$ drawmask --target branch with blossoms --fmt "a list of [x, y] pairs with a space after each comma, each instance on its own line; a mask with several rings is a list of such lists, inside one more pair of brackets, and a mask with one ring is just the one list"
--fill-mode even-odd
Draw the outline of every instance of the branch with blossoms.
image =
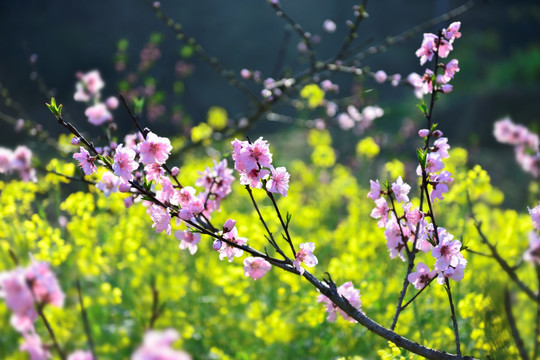
[[[304, 277], [321, 292], [318, 301], [325, 304], [329, 321], [335, 320], [339, 314], [351, 322], [358, 322], [379, 335], [403, 348], [430, 359], [455, 359], [462, 358], [459, 347], [459, 336], [456, 328], [457, 355], [452, 355], [417, 344], [376, 323], [364, 314], [361, 307], [360, 293], [350, 281], [338, 287], [330, 277], [322, 282], [305, 270], [304, 266], [313, 267], [318, 264], [314, 242], [302, 243], [296, 248], [288, 229], [291, 216], [283, 217], [274, 194], [287, 195], [290, 176], [284, 167], [274, 167], [268, 142], [260, 138], [254, 142], [235, 139], [232, 143], [234, 167], [240, 176], [240, 183], [246, 187], [253, 205], [266, 232], [269, 243], [281, 258], [272, 256], [267, 252], [254, 249], [248, 243], [248, 239], [240, 236], [234, 219], [227, 220], [223, 226], [215, 226], [211, 219], [212, 213], [219, 209], [220, 202], [231, 192], [232, 170], [228, 168], [226, 159], [206, 170], [195, 184], [203, 187], [204, 191], [198, 194], [195, 188], [171, 181], [172, 171], [164, 171], [172, 148], [168, 139], [154, 134], [138, 125], [136, 117], [132, 116], [140, 131], [139, 135], [128, 139], [123, 143], [111, 147], [108, 153], [101, 153], [72, 125], [63, 120], [60, 107], [51, 102], [50, 108], [60, 124], [71, 132], [90, 152], [81, 146], [80, 152], [73, 155], [87, 176], [96, 173], [96, 162], [109, 169], [99, 184], [108, 184], [104, 188], [108, 192], [121, 191], [129, 194], [128, 206], [137, 198], [141, 198], [146, 206], [156, 232], [172, 233], [171, 221], [176, 218], [177, 223], [186, 225], [186, 230], [177, 230], [174, 235], [181, 241], [180, 246], [194, 254], [203, 234], [213, 238], [212, 246], [222, 260], [227, 259], [230, 263], [245, 252], [252, 255], [244, 259], [244, 274], [256, 280], [261, 278], [274, 266]], [[431, 250], [436, 260], [437, 273], [422, 276], [423, 267], [419, 265], [417, 273], [408, 272], [408, 279], [420, 288], [437, 275], [438, 281], [447, 286], [454, 322], [455, 317], [448, 279], [461, 280], [466, 262], [460, 252], [461, 244], [442, 228], [436, 226], [431, 202], [449, 189], [445, 185], [450, 177], [439, 172], [444, 166], [441, 160], [448, 156], [448, 147], [446, 138], [437, 139], [434, 147], [429, 146], [429, 138], [433, 135], [429, 132], [425, 137], [424, 157], [419, 167], [423, 180], [422, 193], [431, 209], [427, 212], [412, 209], [407, 195], [411, 188], [400, 179], [384, 191], [374, 189], [379, 182], [372, 182], [371, 197], [381, 204], [379, 208], [384, 208], [382, 194], [388, 195], [392, 205], [391, 212], [379, 209], [381, 220], [380, 224], [386, 227], [392, 257], [402, 256], [405, 251], [413, 260], [417, 248]], [[256, 190], [263, 190], [272, 203], [283, 232], [283, 244], [290, 248], [291, 253], [287, 256], [285, 249], [268, 227], [253, 195]], [[395, 202], [404, 203], [402, 216], [396, 208]], [[416, 233], [412, 249], [406, 243]], [[436, 86], [431, 88], [433, 92], [439, 91]], [[429, 224], [426, 217], [431, 219]]]
[[[462, 254], [462, 244], [444, 228], [437, 225], [433, 206], [435, 201], [444, 199], [443, 194], [449, 191], [448, 184], [453, 183], [452, 174], [445, 170], [443, 160], [449, 157], [449, 149], [448, 140], [433, 122], [434, 105], [438, 94], [450, 92], [453, 86], [448, 84], [458, 70], [458, 61], [454, 59], [445, 64], [440, 62], [440, 58], [446, 58], [452, 49], [454, 40], [461, 37], [460, 23], [456, 22], [437, 34], [424, 34], [422, 45], [416, 53], [422, 65], [433, 59], [434, 66], [433, 70], [427, 69], [422, 77], [418, 76], [414, 84], [417, 94], [431, 94], [429, 107], [422, 101], [419, 107], [426, 119], [427, 128], [419, 131], [419, 136], [424, 139], [424, 146], [417, 150], [418, 162], [417, 175], [421, 177], [419, 208], [415, 208], [409, 200], [408, 194], [412, 187], [404, 182], [400, 176], [391, 186], [388, 182], [383, 190], [378, 180], [371, 182], [371, 189], [368, 195], [377, 205], [370, 215], [378, 220], [378, 226], [385, 229], [385, 235], [391, 259], [399, 257], [404, 261], [408, 260], [407, 270], [392, 322], [391, 329], [396, 327], [400, 313], [436, 278], [438, 283], [445, 286], [449, 302], [455, 338], [457, 355], [461, 355], [459, 332], [449, 279], [460, 281], [464, 276], [464, 272], [467, 262]], [[416, 255], [419, 251], [429, 253], [436, 259], [434, 269], [430, 270], [429, 266], [420, 261], [416, 267], [417, 272], [413, 272]], [[404, 306], [403, 303], [408, 287], [412, 283], [419, 291]], [[401, 213], [396, 207], [396, 202], [402, 204]], [[422, 207], [427, 204], [427, 211]], [[432, 146], [431, 139], [435, 139]]]
[[[358, 37], [358, 29], [362, 21], [368, 17], [365, 7], [367, 2], [353, 7], [354, 19], [346, 21], [349, 31], [336, 55], [322, 61], [317, 61], [314, 45], [321, 40], [319, 35], [306, 32], [300, 24], [294, 21], [278, 1], [268, 1], [277, 14], [284, 19], [300, 38], [298, 50], [302, 54], [307, 54], [309, 59], [309, 67], [292, 76], [280, 79], [264, 78], [260, 71], [245, 68], [240, 71], [240, 79], [232, 71], [224, 68], [216, 57], [210, 56], [194, 38], [187, 35], [182, 25], [166, 14], [158, 1], [144, 0], [150, 5], [158, 19], [174, 32], [179, 40], [192, 47], [197, 55], [214, 69], [233, 86], [239, 89], [247, 96], [254, 108], [248, 113], [242, 113], [229, 120], [229, 126], [221, 130], [214, 130], [216, 138], [239, 136], [247, 131], [261, 118], [271, 120], [282, 119], [282, 115], [272, 110], [279, 104], [287, 105], [304, 101], [302, 94], [306, 87], [317, 87], [317, 93], [330, 93], [338, 91], [338, 85], [332, 83], [329, 78], [333, 72], [345, 72], [355, 76], [373, 77], [378, 83], [389, 82], [394, 86], [402, 85], [413, 86], [417, 76], [412, 74], [404, 81], [401, 74], [388, 75], [383, 71], [371, 72], [358, 62], [378, 53], [385, 51], [388, 47], [403, 42], [426, 29], [464, 13], [475, 5], [476, 1], [472, 0], [446, 13], [396, 35], [387, 37], [382, 44], [366, 48], [366, 41], [351, 49]], [[373, 120], [382, 116], [382, 109], [376, 106], [367, 106], [361, 112], [356, 109], [357, 104], [345, 104], [346, 111], [339, 112], [336, 101], [325, 100], [322, 105], [325, 109], [327, 120], [317, 122], [316, 127], [324, 127], [330, 124], [336, 124], [343, 130], [355, 129], [355, 133], [361, 133], [370, 126]], [[176, 155], [201, 144], [202, 140], [188, 139], [184, 146], [175, 150]], [[336, 31], [336, 24], [328, 18], [323, 25], [324, 32], [330, 34]], [[249, 84], [243, 83], [247, 80], [252, 80], [258, 85], [257, 90], [262, 97], [254, 96]], [[320, 84], [313, 84], [314, 77], [321, 78]], [[294, 98], [300, 94], [300, 101]], [[271, 110], [270, 116], [265, 115]]]

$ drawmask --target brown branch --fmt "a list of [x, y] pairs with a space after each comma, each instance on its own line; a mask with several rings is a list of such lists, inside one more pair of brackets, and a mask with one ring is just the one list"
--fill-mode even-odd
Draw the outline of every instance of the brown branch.
[[509, 290], [506, 287], [504, 295], [504, 304], [506, 316], [511, 329], [512, 336], [514, 340], [520, 354], [522, 360], [529, 360], [528, 354], [522, 339], [517, 328], [514, 316], [513, 315], [511, 307], [511, 299]]
[[93, 358], [93, 360], [98, 360], [97, 354], [96, 354], [90, 326], [86, 310], [84, 306], [84, 303], [82, 295], [81, 287], [79, 279], [76, 280], [76, 285], [78, 293], [78, 297], [83, 323], [84, 328], [87, 339], [88, 345]]

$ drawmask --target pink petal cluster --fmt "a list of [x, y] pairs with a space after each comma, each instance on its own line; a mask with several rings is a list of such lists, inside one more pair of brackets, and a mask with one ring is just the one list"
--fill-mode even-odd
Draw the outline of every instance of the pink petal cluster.
[[300, 250], [296, 253], [296, 257], [293, 263], [296, 270], [302, 275], [305, 270], [301, 266], [302, 263], [309, 267], [315, 267], [318, 263], [318, 258], [312, 253], [315, 249], [315, 245], [312, 241], [307, 243], [299, 243]]
[[179, 335], [177, 331], [173, 329], [168, 329], [163, 331], [147, 331], [144, 337], [143, 344], [131, 355], [131, 360], [191, 360], [191, 356], [183, 351], [173, 349], [172, 344], [179, 339]]
[[105, 85], [100, 75], [99, 71], [94, 70], [84, 74], [78, 72], [77, 76], [79, 80], [76, 85], [76, 92], [74, 95], [74, 100], [84, 102], [88, 102], [95, 98], [99, 98], [100, 91]]
[[108, 110], [106, 105], [102, 103], [99, 103], [94, 105], [87, 108], [85, 114], [88, 118], [88, 122], [96, 126], [102, 125], [107, 122], [112, 121], [113, 118], [111, 113]]
[[114, 162], [112, 166], [115, 175], [119, 176], [127, 182], [133, 179], [133, 174], [131, 173], [139, 167], [139, 163], [135, 160], [136, 154], [134, 150], [130, 148], [124, 148], [122, 143], [116, 149], [114, 156]]
[[523, 170], [529, 173], [536, 178], [538, 178], [540, 174], [540, 156], [539, 137], [530, 131], [527, 127], [513, 123], [509, 117], [505, 118], [495, 122], [494, 127], [494, 135], [497, 140], [498, 141], [505, 144], [513, 145], [515, 150], [516, 160], [519, 163]]
[[263, 184], [262, 180], [266, 180], [266, 190], [273, 193], [279, 193], [285, 197], [288, 190], [290, 175], [283, 166], [276, 169], [272, 166], [272, 155], [269, 150], [269, 143], [261, 137], [253, 143], [236, 139], [232, 142], [233, 148], [232, 158], [235, 162], [235, 169], [240, 173], [240, 183], [243, 185], [248, 185], [253, 188], [262, 188]]
[[354, 128], [354, 133], [361, 134], [371, 126], [374, 120], [379, 118], [384, 115], [384, 110], [377, 106], [367, 106], [363, 108], [361, 113], [354, 105], [349, 105], [347, 108], [347, 112], [344, 112], [337, 115], [337, 122], [341, 129], [345, 130], [349, 130]]
[[32, 329], [23, 332], [24, 342], [20, 345], [19, 350], [29, 353], [30, 360], [44, 360], [51, 359], [52, 356], [46, 345], [42, 343], [40, 336], [36, 332], [32, 326]]
[[35, 169], [32, 166], [32, 152], [27, 146], [18, 146], [13, 152], [9, 149], [0, 147], [0, 174], [9, 174], [16, 171], [21, 179], [25, 182], [30, 181], [36, 182], [37, 181]]
[[[361, 306], [361, 299], [359, 290], [355, 289], [352, 282], [347, 282], [337, 288], [337, 291], [340, 296], [344, 298], [355, 308], [360, 311], [362, 311]], [[321, 294], [318, 297], [317, 302], [325, 304], [327, 314], [327, 320], [334, 323], [337, 319], [337, 315], [338, 313], [346, 320], [350, 322], [357, 322], [341, 309], [334, 304], [327, 296]]]
[[[220, 260], [227, 258], [229, 262], [232, 262], [235, 257], [239, 257], [243, 255], [243, 250], [233, 246], [224, 241], [218, 240], [214, 242], [214, 250], [218, 251], [220, 254], [219, 256]], [[245, 245], [248, 239], [238, 236], [238, 232], [236, 226], [233, 226], [232, 229], [226, 228], [230, 231], [224, 231], [223, 238], [234, 244], [239, 245]], [[231, 221], [228, 226], [232, 225]]]
[[525, 260], [533, 263], [537, 265], [540, 265], [540, 234], [536, 232], [533, 231], [529, 233], [529, 247], [523, 256]]
[[[408, 83], [415, 89], [415, 94], [419, 99], [424, 95], [437, 91], [445, 93], [451, 92], [453, 88], [449, 83], [456, 73], [460, 70], [458, 64], [458, 60], [452, 59], [446, 64], [438, 62], [437, 66], [442, 66], [444, 70], [444, 74], [435, 76], [434, 72], [427, 68], [423, 76], [412, 72], [407, 79]], [[436, 34], [428, 33], [424, 34], [422, 45], [416, 52], [416, 56], [420, 58], [420, 64], [424, 65], [427, 61], [431, 61], [437, 51], [440, 58], [446, 58], [453, 49], [452, 44], [456, 38], [462, 37], [459, 32], [460, 22], [455, 22], [450, 25], [448, 29], [443, 30], [443, 37], [439, 38]]]
[[121, 181], [119, 177], [115, 176], [112, 172], [108, 171], [103, 174], [103, 175], [101, 179], [96, 185], [97, 188], [104, 193], [105, 197], [108, 197], [111, 193], [115, 193], [118, 192], [118, 185], [119, 187]]
[[435, 270], [430, 271], [428, 266], [421, 262], [417, 263], [417, 271], [413, 272], [408, 275], [408, 281], [413, 284], [416, 289], [421, 289], [427, 285], [437, 275]]
[[33, 331], [33, 324], [38, 315], [34, 303], [37, 302], [41, 306], [49, 304], [58, 307], [62, 307], [64, 302], [64, 295], [53, 272], [51, 271], [48, 263], [34, 261], [26, 268], [17, 268], [11, 271], [0, 273], [0, 298], [4, 298], [8, 307], [13, 313], [11, 319], [12, 326], [18, 331], [24, 333]]
[[244, 267], [244, 275], [252, 278], [255, 280], [262, 278], [271, 268], [271, 264], [263, 258], [257, 257], [248, 257], [243, 261]]
[[77, 101], [85, 102], [89, 105], [85, 112], [89, 122], [95, 126], [99, 126], [112, 121], [113, 117], [109, 110], [115, 110], [118, 106], [118, 99], [115, 97], [109, 97], [104, 103], [100, 101], [101, 95], [101, 91], [105, 85], [97, 69], [84, 74], [79, 72], [76, 76], [79, 80], [76, 84], [76, 91], [73, 98]]
[[198, 249], [197, 244], [201, 241], [201, 237], [200, 233], [193, 232], [191, 231], [187, 231], [177, 230], [174, 234], [177, 239], [181, 241], [178, 247], [183, 250], [188, 249], [191, 255], [194, 255]]
[[172, 230], [171, 223], [171, 217], [169, 213], [168, 209], [162, 207], [158, 205], [152, 205], [149, 209], [151, 218], [153, 222], [152, 228], [156, 228], [156, 233], [159, 233], [165, 230], [167, 235], [171, 235]]
[[440, 284], [444, 284], [446, 278], [451, 278], [456, 281], [460, 281], [464, 275], [463, 271], [467, 264], [467, 262], [460, 251], [462, 246], [461, 242], [457, 240], [453, 240], [453, 236], [446, 231], [446, 229], [439, 227], [437, 230], [439, 243], [432, 249], [432, 256], [436, 259], [435, 268], [438, 272], [438, 276], [437, 280]]
[[407, 202], [409, 201], [408, 194], [410, 192], [411, 188], [408, 184], [403, 182], [403, 181], [400, 175], [394, 184], [392, 184], [391, 189], [392, 187], [392, 192], [399, 203], [403, 202]]
[[85, 175], [90, 175], [96, 172], [97, 171], [97, 167], [94, 162], [95, 162], [96, 158], [90, 155], [87, 150], [82, 147], [80, 147], [80, 149], [79, 153], [74, 153], [73, 158], [77, 160]]
[[139, 144], [140, 159], [146, 165], [154, 163], [163, 164], [166, 162], [172, 149], [169, 139], [164, 137], [160, 137], [150, 131], [147, 135], [146, 140]]
[[286, 197], [289, 185], [290, 174], [287, 172], [285, 167], [278, 167], [276, 170], [272, 165], [271, 170], [271, 175], [268, 181], [267, 180], [266, 188], [269, 192], [274, 193], [278, 193], [285, 197]]
[[203, 172], [199, 172], [200, 176], [195, 183], [196, 185], [204, 188], [204, 190], [199, 197], [206, 200], [206, 211], [209, 213], [219, 210], [221, 202], [227, 195], [231, 193], [231, 187], [234, 180], [234, 176], [232, 176], [233, 170], [228, 167], [227, 160], [223, 159], [219, 163], [215, 161], [213, 167], [206, 167]]

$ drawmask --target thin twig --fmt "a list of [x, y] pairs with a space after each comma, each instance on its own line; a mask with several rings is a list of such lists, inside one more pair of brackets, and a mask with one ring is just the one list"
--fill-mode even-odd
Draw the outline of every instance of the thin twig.
[[336, 62], [342, 59], [345, 54], [349, 48], [353, 41], [357, 36], [356, 32], [361, 22], [366, 16], [365, 9], [367, 4], [367, 0], [364, 0], [363, 3], [357, 11], [356, 17], [354, 22], [349, 26], [349, 32], [336, 56], [334, 57], [333, 62]]
[[455, 311], [450, 285], [448, 278], [446, 278], [446, 280], [445, 287], [448, 295], [451, 312], [451, 316], [453, 324], [455, 338], [456, 346], [456, 351], [458, 356], [461, 356], [460, 342], [459, 335], [459, 330]]
[[275, 3], [273, 0], [270, 4], [276, 12], [277, 16], [282, 18], [291, 25], [294, 31], [298, 34], [302, 41], [306, 46], [310, 62], [310, 72], [311, 74], [315, 73], [316, 69], [316, 60], [314, 51], [312, 47], [311, 42], [307, 34], [303, 29], [301, 25], [295, 21], [285, 12], [277, 1]]
[[436, 279], [436, 276], [435, 276], [429, 280], [430, 281], [426, 283], [424, 287], [423, 287], [406, 303], [402, 306], [400, 310], [402, 311], [406, 309], [424, 290]]
[[98, 360], [97, 354], [96, 354], [90, 326], [82, 295], [81, 287], [79, 279], [76, 280], [76, 285], [78, 293], [79, 305], [80, 305], [81, 315], [85, 332], [87, 339], [88, 345], [93, 358], [93, 360]]
[[511, 305], [511, 299], [509, 290], [506, 287], [504, 295], [504, 304], [506, 316], [511, 329], [512, 336], [520, 354], [522, 360], [529, 360], [529, 357], [523, 341], [520, 335], [516, 325], [515, 319], [512, 312]]
[[257, 104], [261, 103], [259, 97], [253, 93], [251, 91], [242, 81], [235, 76], [233, 71], [225, 69], [218, 60], [217, 58], [209, 56], [200, 44], [196, 40], [195, 38], [189, 36], [182, 30], [182, 26], [163, 12], [160, 7], [154, 6], [154, 2], [150, 0], [144, 0], [152, 9], [157, 17], [176, 34], [177, 39], [191, 46], [194, 51], [203, 61], [207, 63], [222, 77], [228, 80], [230, 85], [237, 88], [249, 98], [253, 103]]
[[469, 195], [467, 191], [467, 199], [469, 208], [469, 212], [472, 219], [474, 223], [476, 229], [483, 242], [487, 245], [490, 251], [492, 256], [497, 262], [503, 270], [507, 273], [511, 280], [515, 282], [524, 292], [530, 299], [539, 304], [540, 304], [540, 300], [538, 295], [533, 292], [526, 284], [521, 281], [514, 270], [500, 255], [497, 250], [496, 246], [492, 244], [488, 238], [486, 237], [481, 228], [481, 223], [477, 219], [475, 215], [473, 210], [473, 206]]
[[267, 190], [266, 191], [266, 192], [268, 196], [271, 200], [275, 209], [282, 226], [285, 232], [286, 236], [286, 240], [290, 246], [291, 249], [293, 254], [294, 258], [296, 258], [296, 253], [288, 228], [288, 223], [286, 224], [283, 219], [280, 212], [279, 207], [278, 207], [275, 199], [272, 193]]

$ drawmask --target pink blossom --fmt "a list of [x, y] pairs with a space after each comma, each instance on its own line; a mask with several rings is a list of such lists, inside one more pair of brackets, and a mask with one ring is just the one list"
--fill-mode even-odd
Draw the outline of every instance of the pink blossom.
[[297, 271], [302, 275], [305, 270], [301, 267], [301, 263], [303, 263], [309, 267], [313, 267], [317, 265], [318, 261], [317, 257], [313, 253], [316, 245], [312, 242], [307, 243], [302, 243], [298, 246], [300, 246], [300, 250], [296, 254], [296, 259], [292, 262]]
[[337, 27], [334, 21], [330, 20], [331, 19], [326, 19], [323, 23], [323, 28], [325, 32], [329, 33], [333, 33], [335, 32]]
[[161, 178], [164, 174], [164, 170], [160, 164], [154, 163], [153, 163], [146, 165], [144, 168], [146, 175], [147, 182], [148, 181], [152, 181], [159, 182]]
[[458, 263], [455, 267], [449, 267], [443, 271], [439, 272], [437, 279], [437, 282], [441, 285], [445, 284], [446, 278], [454, 279], [452, 280], [456, 281], [459, 281], [463, 279], [464, 275], [464, 269], [467, 263], [465, 259], [461, 256]]
[[177, 230], [174, 234], [177, 239], [181, 241], [179, 245], [180, 249], [184, 250], [188, 249], [191, 255], [193, 255], [198, 251], [197, 245], [200, 241], [201, 237], [200, 233], [188, 231]]
[[375, 203], [376, 207], [372, 210], [370, 216], [375, 219], [381, 219], [377, 222], [378, 227], [382, 228], [385, 227], [388, 220], [388, 214], [389, 210], [387, 202], [385, 198], [382, 197], [377, 199], [376, 198]]
[[4, 298], [8, 307], [13, 313], [11, 319], [11, 323], [17, 331], [25, 331], [33, 328], [33, 322], [37, 319], [38, 315], [34, 307], [34, 302], [32, 294], [26, 282], [25, 272], [22, 268], [18, 268], [9, 272], [4, 272], [0, 273], [0, 298]]
[[528, 208], [529, 213], [531, 217], [534, 227], [537, 231], [540, 231], [540, 205], [537, 206], [531, 209]]
[[[385, 228], [385, 236], [387, 241], [386, 244], [388, 249], [390, 253], [390, 256], [393, 260], [397, 255], [402, 259], [400, 260], [406, 261], [403, 253], [406, 247], [399, 225], [394, 218], [393, 220], [388, 221]], [[409, 231], [407, 227], [402, 227], [401, 229], [405, 231]]]
[[177, 331], [173, 329], [168, 329], [163, 331], [157, 331], [153, 330], [147, 331], [144, 337], [143, 344], [131, 355], [131, 360], [191, 360], [191, 356], [183, 351], [172, 349], [172, 344], [179, 339], [179, 335]]
[[419, 262], [416, 267], [417, 271], [409, 274], [408, 277], [408, 281], [413, 284], [416, 289], [421, 289], [427, 285], [436, 275], [436, 271], [434, 270], [430, 271], [428, 266], [421, 262]]
[[73, 158], [77, 160], [85, 175], [90, 175], [96, 172], [97, 171], [97, 167], [94, 163], [95, 161], [95, 157], [90, 156], [90, 154], [82, 147], [80, 147], [80, 152], [73, 155]]
[[424, 65], [428, 61], [432, 60], [433, 56], [437, 49], [437, 42], [438, 38], [436, 35], [429, 33], [424, 33], [423, 41], [421, 46], [416, 52], [416, 56], [420, 58], [420, 65]]
[[155, 163], [161, 164], [165, 163], [169, 156], [172, 147], [168, 138], [163, 137], [159, 137], [155, 134], [150, 131], [147, 135], [146, 140], [139, 144], [139, 149], [141, 160], [144, 164], [148, 164]]
[[228, 219], [223, 226], [223, 232], [225, 233], [229, 232], [234, 228], [236, 224], [236, 220], [230, 219]]
[[89, 351], [77, 350], [69, 355], [67, 359], [68, 360], [94, 360], [94, 358], [91, 352]]
[[443, 30], [443, 33], [446, 38], [447, 39], [451, 42], [453, 42], [455, 38], [456, 39], [461, 37], [461, 33], [459, 31], [461, 23], [459, 22], [452, 22], [454, 23], [450, 24], [448, 28]]
[[380, 83], [384, 83], [385, 82], [387, 78], [387, 74], [382, 70], [378, 70], [374, 75], [374, 78], [376, 82]]
[[[223, 242], [221, 247], [217, 250], [220, 252], [220, 257], [219, 255], [220, 261], [227, 257], [229, 262], [233, 261], [234, 257], [239, 257], [243, 255], [243, 250], [235, 247], [225, 242]], [[239, 245], [243, 245], [247, 243], [247, 239], [242, 237], [238, 237], [237, 227], [233, 227], [231, 231], [223, 234], [223, 238], [228, 240], [233, 243]]]
[[379, 198], [380, 198], [381, 194], [382, 194], [380, 185], [378, 179], [376, 181], [370, 180], [370, 190], [367, 195], [368, 198], [370, 198], [375, 201], [376, 200]]
[[433, 151], [439, 154], [440, 159], [448, 158], [449, 157], [448, 150], [450, 149], [450, 145], [448, 145], [448, 139], [445, 137], [441, 137], [434, 141]]
[[132, 180], [133, 178], [132, 172], [138, 168], [138, 164], [135, 160], [136, 152], [130, 148], [124, 148], [122, 144], [117, 147], [114, 157], [114, 162], [112, 166], [114, 174], [128, 181]]
[[453, 90], [453, 86], [449, 84], [445, 84], [440, 86], [439, 91], [443, 93], [448, 93], [452, 91]]
[[108, 97], [105, 103], [108, 108], [112, 110], [116, 109], [118, 107], [119, 103], [118, 99], [114, 96]]
[[251, 72], [247, 69], [242, 69], [240, 73], [241, 77], [244, 79], [249, 79], [251, 76]]
[[23, 351], [28, 352], [31, 360], [44, 360], [51, 359], [52, 357], [46, 346], [42, 342], [40, 337], [33, 328], [29, 331], [23, 332], [23, 336], [25, 340], [20, 346], [20, 350]]
[[257, 257], [246, 257], [243, 262], [244, 266], [244, 272], [245, 272], [244, 276], [248, 276], [256, 280], [262, 278], [271, 268], [271, 264], [263, 258]]
[[432, 186], [432, 190], [430, 194], [430, 199], [432, 203], [436, 200], [444, 200], [443, 195], [449, 191], [448, 184], [453, 182], [453, 180], [450, 173], [446, 171], [443, 171], [439, 174], [430, 174], [430, 182]]
[[414, 225], [418, 224], [424, 217], [424, 213], [417, 208], [413, 208], [413, 207], [412, 203], [406, 203], [402, 205], [404, 211], [404, 215], [407, 221]]
[[57, 307], [63, 307], [65, 296], [61, 289], [56, 277], [50, 268], [49, 263], [45, 262], [32, 261], [29, 267], [25, 271], [25, 275], [26, 281], [30, 284], [32, 293], [35, 297], [36, 301], [42, 304], [50, 304]]
[[15, 150], [12, 157], [11, 162], [10, 170], [16, 170], [23, 181], [33, 181], [33, 182], [37, 181], [35, 169], [32, 166], [31, 159], [32, 161], [32, 151], [28, 147], [24, 146], [18, 146]]
[[418, 131], [418, 136], [424, 138], [428, 136], [430, 131], [427, 129], [422, 129]]
[[400, 83], [402, 77], [401, 74], [394, 74], [392, 77], [391, 81], [391, 85], [395, 87], [397, 87]]
[[[361, 301], [360, 294], [359, 290], [355, 289], [352, 282], [347, 282], [337, 288], [337, 291], [339, 295], [347, 300], [353, 307], [362, 312], [361, 305]], [[332, 322], [336, 321], [338, 312], [345, 320], [355, 323], [357, 321], [342, 310], [338, 307], [325, 295], [322, 294], [318, 296], [317, 301], [319, 303], [324, 303], [326, 307], [326, 312], [328, 313], [327, 318], [328, 321]]]
[[13, 152], [9, 149], [0, 147], [0, 173], [9, 173], [11, 170], [11, 164], [13, 156]]
[[176, 200], [176, 204], [178, 204], [182, 207], [188, 207], [190, 203], [192, 203], [196, 198], [195, 193], [196, 195], [196, 191], [193, 187], [189, 186], [186, 186], [181, 189], [175, 191], [175, 195], [174, 196]]
[[460, 259], [462, 256], [460, 252], [461, 248], [461, 242], [457, 240], [452, 240], [453, 236], [447, 232], [444, 228], [438, 227], [438, 237], [439, 243], [433, 248], [432, 255], [436, 260], [435, 267], [440, 272], [446, 270], [449, 266], [456, 267], [460, 263]]
[[525, 260], [534, 263], [538, 265], [540, 265], [540, 236], [538, 233], [534, 232], [530, 232], [529, 235], [529, 247], [523, 256]]
[[392, 184], [391, 188], [394, 195], [398, 203], [404, 202], [408, 202], [409, 200], [408, 196], [407, 196], [411, 189], [410, 185], [406, 183], [404, 183], [401, 177], [402, 176], [399, 176], [396, 182]]
[[453, 79], [455, 73], [460, 71], [460, 70], [458, 66], [458, 61], [457, 59], [453, 59], [447, 63], [444, 68], [444, 71], [443, 82], [446, 83]]
[[109, 121], [112, 121], [112, 115], [108, 110], [105, 104], [99, 103], [94, 105], [87, 108], [84, 114], [88, 117], [88, 121], [92, 124], [96, 126], [100, 126]]
[[74, 96], [75, 101], [79, 101], [86, 102], [90, 100], [94, 97], [98, 97], [101, 90], [104, 86], [104, 82], [101, 78], [99, 71], [94, 70], [84, 74], [77, 74], [79, 81], [76, 85], [76, 92]]
[[152, 205], [150, 208], [150, 215], [153, 222], [152, 228], [156, 228], [156, 233], [159, 233], [165, 230], [167, 235], [171, 235], [172, 228], [171, 227], [171, 217], [167, 209], [161, 207], [157, 205]]
[[[232, 143], [234, 151], [233, 150], [232, 156], [235, 163], [235, 169], [242, 175], [253, 171], [257, 171], [261, 168], [265, 167], [269, 168], [272, 162], [272, 155], [269, 150], [269, 143], [261, 137], [251, 144], [246, 141], [242, 141], [235, 139]], [[252, 174], [252, 176], [256, 174]]]
[[286, 197], [289, 186], [289, 182], [290, 174], [287, 172], [285, 167], [279, 167], [275, 170], [272, 165], [271, 170], [272, 174], [268, 181], [266, 185], [266, 189], [270, 192], [275, 193], [279, 193], [283, 196]]
[[[418, 229], [418, 236], [416, 242], [416, 248], [421, 251], [425, 253], [430, 252], [433, 247], [429, 240], [432, 235], [432, 231], [433, 225], [431, 224], [428, 225], [424, 217], [417, 225], [421, 228]], [[415, 231], [416, 233], [416, 228]]]
[[118, 192], [118, 186], [120, 183], [120, 179], [111, 172], [107, 170], [103, 175], [101, 179], [102, 180], [97, 183], [96, 187], [104, 193], [105, 197], [107, 197], [112, 193]]

